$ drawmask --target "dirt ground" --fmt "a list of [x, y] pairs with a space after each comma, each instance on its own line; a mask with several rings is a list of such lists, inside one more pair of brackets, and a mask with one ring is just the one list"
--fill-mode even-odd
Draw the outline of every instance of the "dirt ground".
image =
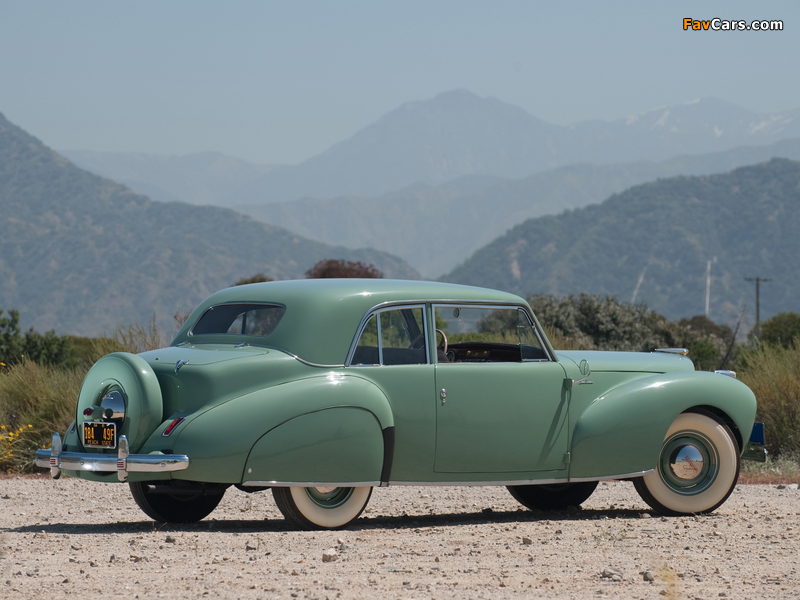
[[[316, 598], [585, 598], [605, 596], [617, 598], [796, 598], [800, 593], [799, 557], [800, 511], [797, 485], [740, 485], [715, 515], [664, 519], [646, 508], [629, 482], [602, 483], [581, 510], [549, 514], [523, 510], [504, 488], [396, 487], [375, 490], [367, 510], [355, 524], [343, 531], [307, 532], [290, 529], [276, 508], [270, 492], [246, 494], [231, 487], [219, 508], [206, 520], [187, 526], [157, 526], [136, 507], [126, 485], [100, 484], [72, 479], [15, 478], [0, 480], [0, 598]], [[334, 560], [322, 560], [325, 552]]]

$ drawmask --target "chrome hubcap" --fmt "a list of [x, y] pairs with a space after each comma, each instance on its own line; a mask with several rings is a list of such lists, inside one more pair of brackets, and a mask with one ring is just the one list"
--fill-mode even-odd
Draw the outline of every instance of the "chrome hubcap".
[[342, 505], [349, 499], [353, 492], [353, 488], [333, 487], [307, 487], [306, 492], [311, 500], [317, 505], [323, 508], [332, 509]]
[[672, 490], [683, 495], [694, 495], [702, 492], [712, 485], [718, 473], [718, 453], [713, 443], [705, 436], [698, 432], [683, 431], [675, 434], [665, 442], [661, 455], [659, 470], [662, 481]]

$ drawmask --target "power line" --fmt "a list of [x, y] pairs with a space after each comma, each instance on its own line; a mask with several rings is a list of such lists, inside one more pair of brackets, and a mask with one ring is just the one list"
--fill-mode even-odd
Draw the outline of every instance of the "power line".
[[745, 277], [744, 280], [750, 282], [755, 282], [756, 286], [756, 316], [755, 329], [757, 329], [759, 325], [760, 321], [760, 283], [762, 282], [766, 283], [771, 281], [771, 278], [765, 278], [761, 277], [749, 278]]

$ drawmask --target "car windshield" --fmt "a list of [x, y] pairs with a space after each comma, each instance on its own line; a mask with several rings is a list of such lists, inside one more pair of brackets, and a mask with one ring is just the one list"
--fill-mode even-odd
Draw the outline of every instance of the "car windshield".
[[236, 303], [234, 304], [225, 304], [212, 307], [205, 312], [192, 329], [191, 335], [218, 334], [255, 336], [262, 337], [267, 336], [272, 333], [281, 319], [285, 311], [284, 306], [259, 304]]

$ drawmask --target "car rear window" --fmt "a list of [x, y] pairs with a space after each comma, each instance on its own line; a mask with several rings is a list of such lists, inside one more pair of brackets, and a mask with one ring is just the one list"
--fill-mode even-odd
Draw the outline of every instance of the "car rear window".
[[241, 303], [219, 305], [209, 308], [192, 328], [191, 335], [219, 334], [228, 335], [238, 335], [264, 337], [272, 333], [280, 321], [285, 311], [283, 306], [276, 305]]

